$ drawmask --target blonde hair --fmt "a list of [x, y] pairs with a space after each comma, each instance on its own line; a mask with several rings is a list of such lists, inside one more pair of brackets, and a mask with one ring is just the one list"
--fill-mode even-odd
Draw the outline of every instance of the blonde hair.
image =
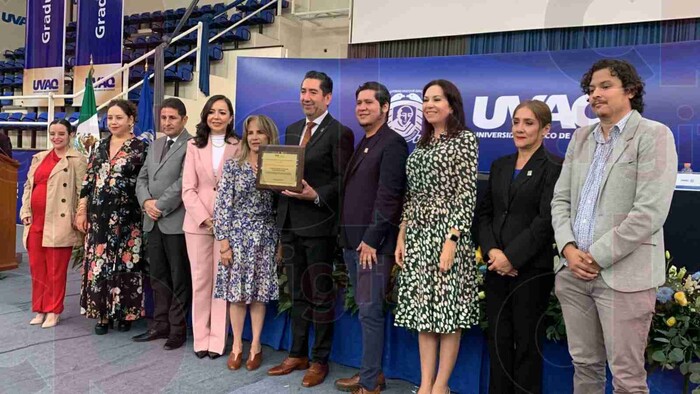
[[238, 159], [239, 164], [243, 164], [247, 159], [250, 152], [250, 148], [247, 141], [248, 127], [252, 121], [257, 121], [259, 128], [268, 139], [268, 144], [273, 145], [279, 144], [279, 135], [277, 126], [272, 119], [264, 115], [251, 115], [246, 118], [243, 123], [242, 145], [239, 158]]

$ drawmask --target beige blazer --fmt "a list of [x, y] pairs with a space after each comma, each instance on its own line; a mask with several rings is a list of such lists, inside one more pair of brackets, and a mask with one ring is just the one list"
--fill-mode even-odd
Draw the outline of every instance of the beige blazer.
[[[45, 222], [43, 234], [42, 247], [69, 247], [82, 244], [83, 240], [82, 234], [73, 228], [74, 219], [78, 204], [80, 192], [87, 165], [86, 158], [71, 147], [55, 166], [50, 175], [47, 186], [47, 201]], [[38, 153], [33, 156], [24, 187], [20, 217], [22, 219], [32, 216], [31, 196], [34, 186], [34, 174], [37, 168], [51, 150], [47, 150]], [[24, 227], [23, 241], [26, 248], [26, 240], [31, 224]]]
[[[602, 268], [601, 277], [609, 287], [622, 292], [636, 292], [660, 286], [665, 282], [665, 255], [663, 226], [669, 211], [674, 191], [678, 162], [673, 134], [667, 126], [642, 117], [637, 111], [633, 111], [613, 149], [610, 161], [606, 165], [597, 203], [593, 241], [589, 252]], [[575, 241], [572, 227], [577, 214], [581, 192], [592, 161], [596, 145], [593, 133], [596, 125], [578, 128], [569, 143], [560, 177], [555, 187], [552, 203], [552, 220], [557, 246], [560, 252], [567, 243]]]

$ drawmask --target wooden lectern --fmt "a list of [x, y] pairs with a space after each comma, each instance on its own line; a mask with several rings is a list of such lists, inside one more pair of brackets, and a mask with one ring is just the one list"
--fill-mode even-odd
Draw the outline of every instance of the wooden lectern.
[[16, 221], [17, 187], [19, 163], [3, 154], [0, 154], [0, 271], [14, 269], [18, 267], [16, 252]]

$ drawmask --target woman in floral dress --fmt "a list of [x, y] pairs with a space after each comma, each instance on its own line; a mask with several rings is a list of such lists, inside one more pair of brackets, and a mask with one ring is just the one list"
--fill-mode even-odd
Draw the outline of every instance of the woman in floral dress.
[[[421, 363], [421, 382], [418, 394], [436, 394], [449, 393], [448, 382], [458, 355], [461, 330], [478, 324], [478, 296], [476, 280], [475, 249], [471, 239], [470, 230], [476, 197], [478, 145], [475, 135], [466, 128], [462, 98], [455, 85], [445, 80], [436, 80], [428, 83], [423, 90], [423, 107], [424, 121], [422, 137], [407, 162], [407, 195], [395, 255], [397, 264], [401, 267], [396, 324], [419, 332], [419, 347]], [[439, 351], [439, 369], [436, 374], [438, 347]]]
[[108, 125], [111, 135], [95, 145], [90, 156], [86, 175], [83, 184], [76, 222], [77, 227], [86, 234], [80, 303], [88, 318], [99, 319], [94, 331], [98, 335], [107, 334], [109, 322], [117, 322], [118, 331], [129, 331], [132, 322], [143, 315], [142, 275], [143, 267], [142, 250], [141, 211], [135, 193], [136, 180], [145, 158], [147, 145], [134, 137], [132, 131], [137, 115], [136, 106], [125, 100], [112, 100], [108, 106]]
[[264, 115], [253, 115], [244, 120], [243, 142], [239, 158], [227, 160], [217, 196], [214, 212], [214, 234], [221, 243], [221, 260], [218, 270], [214, 297], [228, 301], [234, 341], [227, 365], [230, 370], [240, 369], [242, 362], [242, 333], [248, 305], [250, 309], [253, 336], [246, 368], [251, 371], [257, 369], [262, 362], [260, 337], [265, 315], [266, 303], [279, 297], [275, 258], [276, 247], [279, 236], [275, 221], [276, 197], [273, 192], [266, 190], [257, 190], [255, 186], [259, 150], [261, 145], [278, 144], [278, 130], [273, 121]]

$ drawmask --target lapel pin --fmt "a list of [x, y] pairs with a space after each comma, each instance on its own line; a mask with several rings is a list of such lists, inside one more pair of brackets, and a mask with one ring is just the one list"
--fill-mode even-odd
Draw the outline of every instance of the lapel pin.
[[364, 148], [364, 152], [365, 154], [368, 153], [368, 148]]
[[532, 176], [532, 170], [528, 170], [526, 175], [529, 177]]

